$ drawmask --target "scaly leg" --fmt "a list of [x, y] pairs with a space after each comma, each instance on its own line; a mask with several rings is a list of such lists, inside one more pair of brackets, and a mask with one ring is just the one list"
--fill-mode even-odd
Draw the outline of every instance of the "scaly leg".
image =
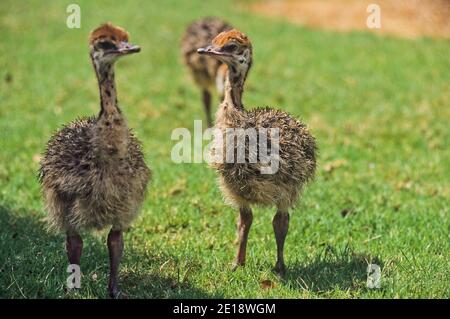
[[284, 276], [286, 272], [286, 269], [284, 261], [284, 247], [285, 239], [287, 235], [289, 226], [289, 216], [288, 212], [277, 211], [277, 212], [273, 219], [273, 227], [275, 235], [277, 247], [277, 261], [274, 269], [279, 275]]
[[235, 263], [233, 269], [234, 270], [239, 266], [244, 266], [245, 264], [247, 243], [249, 231], [252, 223], [253, 217], [252, 211], [251, 211], [250, 207], [240, 207], [240, 214], [237, 227], [238, 233], [238, 240], [239, 244], [236, 258]]
[[116, 230], [112, 228], [108, 235], [107, 243], [109, 251], [110, 267], [110, 274], [109, 278], [108, 291], [111, 298], [117, 299], [127, 297], [122, 295], [118, 287], [118, 273], [120, 261], [122, 257], [124, 248], [123, 235], [122, 230]]
[[81, 236], [75, 231], [69, 231], [67, 232], [66, 241], [66, 249], [68, 257], [69, 263], [72, 264], [80, 265], [81, 253], [82, 255], [83, 242]]

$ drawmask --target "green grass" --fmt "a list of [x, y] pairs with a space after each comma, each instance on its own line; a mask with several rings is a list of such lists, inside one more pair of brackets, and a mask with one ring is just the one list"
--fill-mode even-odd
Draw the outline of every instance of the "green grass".
[[[82, 289], [75, 293], [65, 291], [67, 261], [64, 250], [64, 236], [47, 233], [42, 219], [45, 215], [36, 176], [39, 155], [54, 130], [77, 117], [97, 113], [99, 106], [95, 78], [87, 53], [87, 33], [101, 22], [110, 21], [128, 28], [132, 41], [143, 46], [143, 52], [119, 62], [117, 68], [119, 98], [130, 125], [143, 142], [146, 158], [155, 174], [140, 217], [126, 236], [126, 251], [120, 274], [123, 289], [133, 297], [318, 298], [450, 298], [449, 246], [450, 162], [448, 121], [450, 117], [450, 40], [409, 40], [377, 36], [362, 32], [339, 34], [308, 29], [254, 15], [227, 1], [135, 1], [120, 5], [113, 1], [77, 1], [82, 10], [82, 29], [66, 29], [65, 1], [2, 1], [0, 5], [0, 174], [0, 298], [105, 298], [108, 264], [104, 233], [84, 235], [85, 247], [82, 259]], [[188, 22], [203, 15], [221, 15], [248, 34], [254, 43], [254, 66], [250, 74], [244, 100], [247, 107], [271, 105], [288, 111], [307, 122], [320, 146], [319, 167], [316, 180], [307, 188], [298, 207], [293, 211], [286, 246], [287, 278], [281, 281], [270, 271], [275, 259], [275, 245], [271, 223], [273, 210], [256, 208], [254, 223], [250, 234], [247, 266], [232, 273], [229, 268], [235, 253], [235, 211], [224, 204], [215, 182], [215, 173], [204, 164], [174, 164], [170, 159], [172, 129], [178, 127], [193, 128], [194, 119], [204, 119], [199, 94], [182, 63], [179, 52], [179, 40]], [[366, 269], [369, 262], [382, 266], [382, 289], [366, 289]], [[267, 290], [260, 285], [265, 279], [275, 284]]]

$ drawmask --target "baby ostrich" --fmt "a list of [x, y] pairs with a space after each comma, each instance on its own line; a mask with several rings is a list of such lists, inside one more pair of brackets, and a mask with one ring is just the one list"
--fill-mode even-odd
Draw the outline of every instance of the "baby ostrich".
[[129, 44], [127, 31], [107, 23], [91, 32], [89, 42], [91, 60], [97, 76], [99, 86], [101, 110], [97, 117], [79, 119], [65, 126], [49, 140], [45, 154], [41, 162], [40, 175], [45, 205], [48, 212], [48, 220], [52, 229], [65, 232], [67, 236], [66, 245], [69, 263], [79, 265], [81, 256], [83, 243], [79, 233], [82, 230], [101, 229], [112, 225], [107, 241], [110, 259], [109, 295], [113, 298], [123, 297], [118, 288], [118, 270], [124, 247], [122, 231], [126, 230], [135, 217], [143, 201], [151, 173], [144, 160], [140, 143], [131, 132], [118, 105], [114, 75], [114, 64], [120, 57], [140, 51], [140, 47]]
[[[225, 87], [225, 97], [217, 112], [215, 125], [225, 137], [228, 128], [254, 129], [269, 128], [278, 129], [279, 135], [278, 141], [279, 151], [278, 170], [269, 174], [261, 173], [262, 163], [249, 161], [249, 155], [246, 151], [244, 162], [224, 163], [214, 163], [213, 166], [219, 173], [220, 186], [226, 199], [241, 210], [238, 222], [238, 234], [239, 246], [234, 268], [245, 264], [246, 247], [248, 235], [253, 219], [253, 215], [250, 206], [254, 204], [265, 206], [277, 206], [277, 212], [273, 219], [273, 226], [277, 247], [277, 260], [274, 271], [284, 276], [286, 270], [283, 255], [284, 242], [288, 231], [289, 221], [289, 215], [288, 211], [297, 201], [302, 188], [314, 175], [316, 167], [316, 146], [314, 137], [310, 134], [305, 125], [288, 114], [278, 110], [269, 108], [262, 108], [246, 111], [242, 102], [243, 86], [252, 63], [252, 46], [248, 37], [236, 30], [231, 30], [220, 34], [212, 40], [212, 45], [197, 50], [199, 54], [211, 56], [227, 64], [228, 68]], [[268, 139], [269, 145], [275, 145], [274, 136], [269, 134]], [[232, 152], [236, 153], [238, 143], [233, 143]], [[249, 141], [245, 139], [245, 148], [249, 150]], [[258, 153], [261, 148], [259, 139], [257, 145]], [[224, 149], [230, 146], [226, 143]]]
[[231, 29], [231, 26], [226, 22], [214, 17], [207, 17], [194, 22], [188, 26], [185, 34], [182, 39], [181, 46], [183, 58], [185, 63], [189, 68], [196, 83], [202, 91], [204, 107], [206, 114], [208, 127], [212, 127], [211, 104], [211, 93], [212, 87], [216, 86], [217, 91], [221, 100], [223, 99], [224, 82], [226, 73], [226, 65], [219, 60], [210, 58], [205, 56], [199, 56], [196, 52], [199, 47], [207, 46], [215, 36], [224, 31]]

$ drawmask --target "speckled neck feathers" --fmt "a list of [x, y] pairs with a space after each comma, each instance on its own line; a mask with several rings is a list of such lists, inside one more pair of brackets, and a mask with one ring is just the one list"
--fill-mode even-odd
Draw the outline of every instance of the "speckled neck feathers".
[[242, 102], [243, 86], [244, 82], [239, 74], [234, 74], [230, 69], [227, 73], [225, 88], [224, 103], [233, 107], [237, 109], [244, 109]]
[[127, 124], [118, 105], [115, 82], [114, 65], [114, 61], [108, 62], [101, 62], [94, 57], [96, 56], [91, 56], [94, 68], [97, 76], [99, 88], [101, 110], [97, 120], [96, 129], [94, 133], [94, 144], [98, 152], [99, 158], [103, 158], [106, 160], [112, 160], [125, 157], [127, 153], [128, 143], [128, 129]]
[[223, 104], [229, 105], [238, 110], [243, 110], [244, 108], [242, 101], [242, 97], [244, 89], [244, 84], [252, 64], [251, 55], [246, 55], [246, 60], [239, 61], [235, 64], [233, 63], [228, 65], [228, 71], [227, 71], [225, 87], [224, 102]]

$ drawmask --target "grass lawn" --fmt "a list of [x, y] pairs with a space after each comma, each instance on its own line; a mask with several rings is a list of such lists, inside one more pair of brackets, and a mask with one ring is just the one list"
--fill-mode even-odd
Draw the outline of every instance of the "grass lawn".
[[[449, 248], [450, 160], [448, 124], [450, 117], [450, 41], [433, 39], [409, 40], [378, 36], [362, 32], [336, 33], [313, 30], [254, 15], [232, 1], [130, 1], [120, 5], [113, 1], [78, 0], [82, 16], [82, 29], [67, 29], [66, 1], [23, 1], [1, 0], [0, 5], [0, 28], [3, 39], [0, 50], [0, 298], [106, 298], [108, 263], [105, 233], [84, 234], [85, 249], [82, 258], [82, 287], [76, 294], [65, 290], [67, 260], [64, 249], [65, 236], [47, 233], [43, 219], [45, 215], [36, 176], [39, 157], [53, 131], [79, 116], [96, 114], [99, 109], [96, 80], [88, 55], [87, 39], [89, 31], [106, 20], [129, 29], [131, 41], [142, 46], [142, 52], [119, 62], [116, 70], [120, 102], [130, 125], [144, 144], [145, 155], [154, 175], [142, 213], [125, 238], [126, 249], [120, 273], [122, 288], [132, 297], [143, 298], [238, 298], [450, 298]], [[255, 208], [246, 267], [234, 272], [230, 270], [236, 247], [235, 236], [236, 211], [224, 204], [216, 184], [216, 174], [204, 164], [175, 164], [170, 160], [172, 130], [177, 127], [193, 128], [194, 120], [204, 118], [199, 92], [181, 62], [179, 40], [188, 22], [205, 15], [217, 15], [225, 18], [250, 36], [254, 47], [254, 66], [249, 76], [244, 100], [247, 107], [271, 105], [286, 110], [306, 122], [317, 139], [320, 149], [318, 177], [306, 190], [298, 207], [293, 211], [285, 249], [288, 274], [284, 281], [272, 273], [276, 250], [271, 221], [275, 210]], [[366, 268], [369, 263], [377, 263], [382, 269], [381, 289], [366, 288]]]

